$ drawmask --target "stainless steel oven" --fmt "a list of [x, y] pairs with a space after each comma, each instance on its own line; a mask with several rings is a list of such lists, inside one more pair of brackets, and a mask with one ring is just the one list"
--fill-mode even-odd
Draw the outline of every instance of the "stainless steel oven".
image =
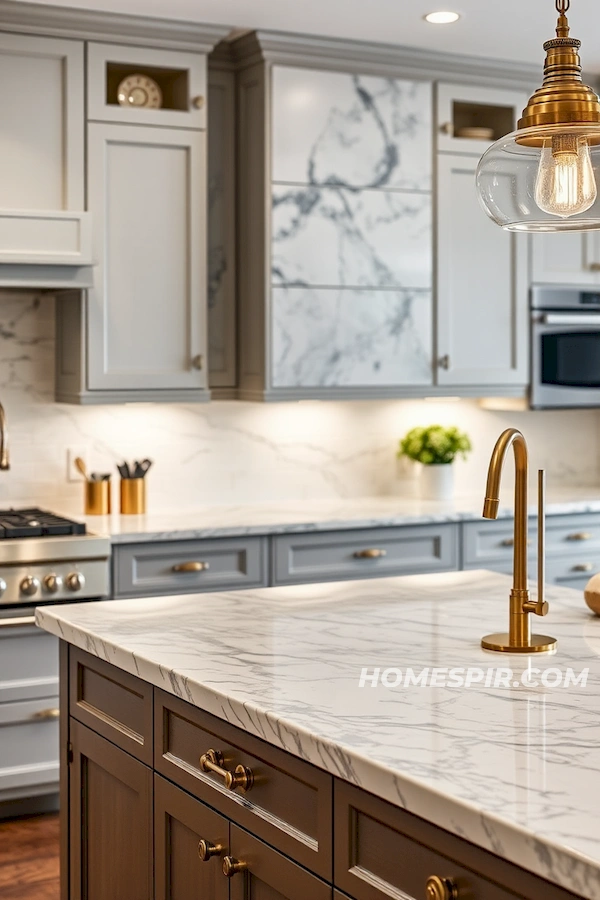
[[600, 289], [554, 288], [535, 287], [532, 291], [531, 318], [531, 406], [538, 409], [584, 407], [600, 407]]

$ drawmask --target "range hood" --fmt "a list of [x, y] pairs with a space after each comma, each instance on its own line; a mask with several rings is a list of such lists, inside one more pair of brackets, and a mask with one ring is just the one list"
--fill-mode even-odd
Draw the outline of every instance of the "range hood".
[[2, 209], [0, 213], [0, 288], [33, 288], [42, 289], [91, 287], [93, 279], [92, 234], [91, 213], [82, 211], [14, 210]]

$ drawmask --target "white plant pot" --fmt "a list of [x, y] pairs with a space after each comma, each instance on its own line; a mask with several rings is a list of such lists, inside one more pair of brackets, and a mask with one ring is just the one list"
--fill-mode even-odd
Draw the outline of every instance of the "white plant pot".
[[420, 494], [422, 499], [443, 501], [452, 499], [454, 492], [454, 468], [452, 464], [435, 464], [431, 465], [423, 465], [420, 480]]

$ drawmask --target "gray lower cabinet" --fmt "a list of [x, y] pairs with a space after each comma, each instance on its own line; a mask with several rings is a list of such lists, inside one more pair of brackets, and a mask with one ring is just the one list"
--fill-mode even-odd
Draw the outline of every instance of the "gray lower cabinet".
[[0, 803], [51, 793], [58, 792], [59, 747], [58, 722], [58, 640], [30, 625], [19, 627], [10, 626], [0, 618]]
[[452, 524], [409, 527], [383, 528], [274, 536], [272, 546], [272, 584], [276, 585], [413, 574], [459, 569], [458, 527]]
[[113, 546], [113, 590], [116, 597], [129, 597], [231, 590], [268, 586], [268, 538], [256, 537], [231, 538], [153, 542]]

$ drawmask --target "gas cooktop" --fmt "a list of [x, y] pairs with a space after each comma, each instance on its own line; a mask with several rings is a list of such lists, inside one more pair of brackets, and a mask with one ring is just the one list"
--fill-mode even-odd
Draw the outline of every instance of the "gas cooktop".
[[53, 536], [86, 535], [86, 525], [37, 508], [28, 508], [26, 509], [18, 509], [0, 510], [0, 540]]

